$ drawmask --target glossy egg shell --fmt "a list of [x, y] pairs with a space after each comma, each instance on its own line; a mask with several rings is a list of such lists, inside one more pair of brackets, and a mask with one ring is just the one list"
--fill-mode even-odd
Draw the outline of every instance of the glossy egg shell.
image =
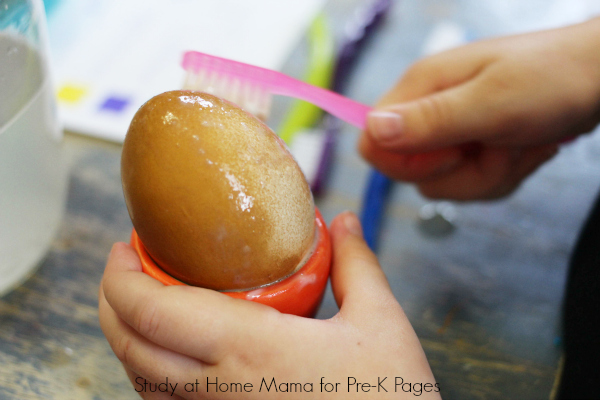
[[273, 131], [256, 118], [231, 103], [204, 93], [185, 91], [172, 91], [156, 96], [143, 105], [133, 118], [123, 146], [121, 165], [123, 189], [128, 210], [134, 226], [149, 254], [167, 273], [188, 284], [219, 290], [249, 289], [276, 281], [294, 272], [311, 250], [315, 229], [315, 216], [312, 195], [303, 174], [284, 144]]

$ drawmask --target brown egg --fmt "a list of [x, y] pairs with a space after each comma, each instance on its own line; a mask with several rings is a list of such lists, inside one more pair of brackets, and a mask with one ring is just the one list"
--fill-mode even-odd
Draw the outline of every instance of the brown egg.
[[302, 172], [280, 138], [261, 121], [229, 102], [208, 94], [189, 91], [170, 91], [152, 98], [141, 107], [133, 118], [124, 143], [121, 164], [122, 180], [126, 203], [134, 226], [147, 251], [165, 272], [188, 284], [219, 290], [237, 290], [258, 287], [281, 279], [293, 273], [312, 248], [315, 233], [315, 213], [312, 195]]

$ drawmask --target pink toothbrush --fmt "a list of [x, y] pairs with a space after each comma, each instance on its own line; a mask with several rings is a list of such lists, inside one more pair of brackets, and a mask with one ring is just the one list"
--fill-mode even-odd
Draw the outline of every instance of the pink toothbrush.
[[233, 102], [262, 119], [266, 119], [270, 105], [270, 94], [282, 95], [297, 98], [312, 103], [333, 115], [361, 129], [365, 129], [366, 116], [371, 107], [367, 106], [325, 89], [313, 86], [275, 71], [194, 51], [189, 51], [184, 54], [182, 66], [188, 73], [183, 88], [205, 91], [227, 99]]

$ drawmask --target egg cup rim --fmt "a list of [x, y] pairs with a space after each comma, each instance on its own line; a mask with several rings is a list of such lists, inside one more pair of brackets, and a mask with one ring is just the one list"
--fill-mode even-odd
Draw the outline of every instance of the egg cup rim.
[[[322, 299], [329, 275], [331, 264], [331, 257], [332, 253], [330, 236], [324, 220], [319, 210], [315, 207], [315, 233], [318, 237], [313, 253], [300, 269], [285, 278], [256, 288], [237, 291], [219, 291], [224, 294], [234, 298], [250, 300], [272, 306], [282, 312], [305, 316], [313, 316]], [[167, 273], [161, 268], [156, 263], [150, 256], [134, 228], [131, 234], [131, 244], [139, 255], [142, 265], [142, 271], [167, 286], [193, 286], [178, 280]], [[289, 298], [289, 302], [284, 300]]]

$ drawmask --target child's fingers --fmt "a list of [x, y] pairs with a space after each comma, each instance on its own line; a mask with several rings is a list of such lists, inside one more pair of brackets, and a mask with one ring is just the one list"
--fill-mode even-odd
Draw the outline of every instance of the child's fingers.
[[[164, 382], [167, 376], [174, 384], [177, 379], [189, 380], [211, 368], [199, 361], [181, 354], [176, 353], [149, 341], [134, 330], [118, 316], [106, 301], [103, 290], [101, 289], [99, 299], [99, 315], [101, 327], [114, 353], [123, 364], [126, 369], [138, 375], [144, 376], [149, 382]], [[139, 382], [131, 381], [139, 388], [143, 381]]]
[[340, 309], [340, 314], [351, 320], [357, 318], [362, 321], [380, 315], [388, 315], [399, 308], [398, 304], [391, 291], [386, 277], [380, 267], [376, 257], [368, 247], [362, 236], [362, 230], [358, 218], [350, 212], [345, 212], [336, 217], [331, 225], [334, 255], [331, 276], [333, 292]]
[[457, 200], [463, 200], [495, 198], [506, 191], [507, 178], [510, 174], [516, 160], [514, 154], [515, 150], [507, 148], [482, 148], [477, 155], [469, 157], [457, 168], [436, 178], [419, 183], [419, 190], [425, 196], [431, 198], [441, 198]]
[[105, 269], [109, 269], [112, 271], [118, 271], [125, 272], [123, 271], [142, 272], [142, 267], [141, 262], [135, 250], [129, 244], [122, 242], [118, 242], [114, 244], [108, 257], [107, 264]]
[[524, 179], [542, 164], [556, 154], [558, 145], [545, 145], [543, 146], [520, 149], [504, 148], [485, 148], [478, 157], [470, 158], [459, 167], [447, 174], [419, 184], [419, 190], [425, 196], [431, 198], [441, 198], [461, 201], [468, 200], [486, 200], [499, 198], [507, 195], [514, 191]]
[[131, 258], [136, 256], [130, 247], [123, 245], [114, 248], [106, 268], [103, 283], [103, 292], [109, 305], [121, 319], [149, 341], [178, 353], [184, 354], [210, 364], [214, 364], [233, 346], [238, 342], [237, 332], [246, 331], [249, 325], [267, 326], [269, 318], [280, 313], [266, 306], [243, 300], [238, 300], [211, 290], [187, 286], [165, 286], [145, 274], [136, 272]]
[[360, 137], [358, 147], [361, 155], [377, 169], [390, 178], [397, 180], [413, 182], [419, 182], [424, 180], [428, 180], [447, 173], [460, 165], [463, 161], [463, 153], [460, 147], [450, 147], [423, 153], [402, 153], [391, 151], [378, 147], [369, 136], [364, 135]]
[[497, 108], [500, 101], [492, 96], [486, 96], [479, 80], [475, 79], [460, 85], [411, 101], [388, 106], [384, 108], [375, 110], [370, 113], [367, 120], [367, 133], [378, 146], [385, 149], [408, 152], [424, 152], [466, 143], [473, 140], [484, 141], [495, 136], [499, 127], [495, 118], [489, 117], [500, 112]]
[[485, 67], [493, 62], [494, 58], [488, 46], [477, 43], [473, 43], [433, 55], [422, 59], [413, 64], [403, 75], [396, 85], [383, 96], [377, 104], [377, 110], [395, 104], [408, 102], [459, 85], [472, 79], [480, 73]]
[[511, 177], [513, 181], [519, 182], [525, 177], [529, 175], [541, 165], [552, 158], [559, 152], [560, 144], [553, 143], [548, 145], [534, 146], [524, 149], [518, 162], [514, 169], [514, 175]]
[[469, 140], [465, 135], [476, 136], [492, 134], [493, 121], [489, 118], [489, 109], [495, 101], [478, 78], [486, 68], [496, 60], [489, 44], [475, 43], [428, 57], [415, 63], [389, 92], [384, 95], [367, 119], [367, 135], [382, 148], [416, 152], [424, 152], [463, 143]]

